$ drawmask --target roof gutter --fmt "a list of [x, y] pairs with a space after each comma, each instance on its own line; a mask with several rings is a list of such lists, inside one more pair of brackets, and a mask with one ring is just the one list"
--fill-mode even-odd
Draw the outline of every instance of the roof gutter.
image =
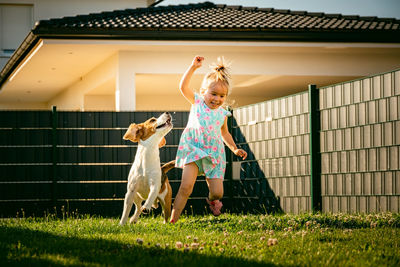
[[350, 30], [346, 31], [318, 30], [273, 29], [267, 28], [257, 28], [251, 29], [233, 28], [229, 29], [216, 27], [192, 28], [165, 28], [161, 27], [157, 28], [113, 28], [111, 32], [108, 28], [89, 29], [50, 27], [41, 27], [32, 30], [32, 34], [43, 39], [47, 38], [52, 39], [56, 38], [61, 39], [120, 39], [125, 40], [129, 39], [134, 40], [142, 39], [151, 40], [200, 40], [251, 41], [303, 41], [314, 42], [318, 41], [335, 42], [368, 42], [391, 43], [400, 43], [400, 36], [396, 30], [376, 31], [371, 30], [365, 31], [358, 31]]
[[22, 43], [12, 55], [6, 64], [3, 68], [0, 73], [0, 92], [2, 88], [2, 87], [8, 79], [12, 74], [29, 54], [34, 48], [37, 44], [39, 42], [40, 38], [34, 34], [31, 31]]
[[149, 7], [154, 7], [164, 1], [165, 0], [160, 0], [158, 1], [157, 1], [150, 5]]

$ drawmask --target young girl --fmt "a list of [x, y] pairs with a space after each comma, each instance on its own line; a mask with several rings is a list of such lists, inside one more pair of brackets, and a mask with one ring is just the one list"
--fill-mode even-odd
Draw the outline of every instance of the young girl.
[[179, 219], [180, 215], [186, 204], [187, 200], [191, 194], [195, 182], [198, 175], [205, 175], [207, 184], [209, 189], [208, 203], [212, 212], [216, 216], [220, 215], [222, 206], [221, 199], [223, 195], [223, 181], [226, 164], [224, 146], [223, 141], [234, 154], [245, 159], [248, 154], [243, 150], [237, 148], [231, 135], [228, 131], [227, 118], [231, 114], [221, 106], [230, 92], [229, 81], [229, 75], [227, 67], [221, 58], [218, 58], [218, 63], [212, 67], [212, 71], [205, 75], [200, 91], [200, 95], [194, 92], [188, 87], [191, 78], [195, 70], [201, 67], [204, 58], [200, 56], [196, 56], [190, 66], [184, 74], [180, 83], [180, 90], [184, 97], [192, 104], [190, 113], [188, 123], [181, 137], [176, 158], [176, 167], [183, 168], [181, 184], [174, 202], [171, 218], [171, 223], [175, 223]]

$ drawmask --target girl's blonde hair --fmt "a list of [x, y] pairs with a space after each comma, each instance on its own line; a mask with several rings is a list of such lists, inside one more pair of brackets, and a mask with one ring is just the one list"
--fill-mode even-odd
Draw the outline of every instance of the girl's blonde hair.
[[230, 68], [230, 64], [225, 61], [224, 57], [218, 57], [217, 59], [217, 63], [214, 63], [210, 65], [210, 67], [211, 71], [206, 74], [203, 79], [201, 89], [200, 91], [203, 95], [205, 92], [209, 87], [212, 83], [221, 82], [227, 89], [228, 90], [227, 95], [229, 95], [231, 91], [230, 80], [231, 77], [229, 72]]

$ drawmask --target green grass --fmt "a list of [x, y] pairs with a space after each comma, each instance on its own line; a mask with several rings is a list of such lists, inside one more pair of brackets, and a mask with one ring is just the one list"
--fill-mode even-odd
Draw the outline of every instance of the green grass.
[[[77, 216], [60, 219], [50, 216], [42, 218], [24, 218], [0, 219], [0, 266], [66, 266], [191, 266], [273, 266], [277, 265], [286, 266], [310, 265], [315, 266], [400, 266], [400, 214], [388, 213], [368, 215], [323, 214], [281, 215], [242, 215], [224, 214], [219, 217], [205, 216], [184, 216], [176, 225], [163, 225], [161, 217], [143, 216], [137, 224], [119, 227], [117, 218], [113, 219], [85, 216]], [[277, 239], [277, 244], [269, 246], [269, 239]], [[182, 242], [183, 248], [176, 248], [176, 242]], [[192, 243], [199, 243], [197, 248], [192, 247]]]

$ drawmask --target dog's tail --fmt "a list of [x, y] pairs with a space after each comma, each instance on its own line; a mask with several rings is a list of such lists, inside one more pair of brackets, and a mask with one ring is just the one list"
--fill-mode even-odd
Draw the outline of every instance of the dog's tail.
[[171, 169], [175, 167], [175, 160], [174, 160], [172, 161], [171, 161], [165, 164], [161, 167], [163, 173], [166, 173]]
[[168, 179], [168, 176], [166, 174], [168, 171], [175, 167], [175, 160], [171, 161], [165, 164], [161, 167], [162, 172], [162, 176], [161, 183], [163, 187], [164, 184], [166, 179]]

